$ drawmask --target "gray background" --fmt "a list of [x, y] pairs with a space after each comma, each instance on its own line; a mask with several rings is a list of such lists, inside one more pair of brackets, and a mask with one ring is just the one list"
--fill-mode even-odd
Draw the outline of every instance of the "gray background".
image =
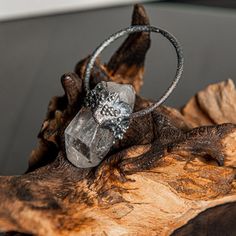
[[[0, 141], [0, 174], [20, 174], [26, 169], [28, 156], [37, 141], [36, 137], [44, 117], [49, 99], [54, 95], [59, 95], [63, 93], [60, 83], [60, 77], [63, 73], [72, 71], [76, 62], [86, 56], [103, 40], [112, 33], [129, 25], [132, 11], [132, 5], [123, 7], [74, 13], [0, 23], [0, 105], [1, 117], [0, 128], [1, 132]], [[185, 63], [185, 71], [181, 83], [165, 104], [177, 107], [181, 106], [193, 95], [208, 84], [231, 78], [236, 82], [236, 66], [235, 62], [236, 52], [236, 11], [232, 9], [225, 9], [161, 3], [144, 4], [150, 17], [152, 25], [162, 27], [175, 34], [184, 47]], [[146, 62], [145, 84], [142, 91], [142, 95], [156, 99], [160, 96], [174, 75], [176, 65], [174, 52], [169, 44], [158, 35], [153, 35], [153, 43]], [[104, 53], [105, 62], [119, 44], [115, 44]]]

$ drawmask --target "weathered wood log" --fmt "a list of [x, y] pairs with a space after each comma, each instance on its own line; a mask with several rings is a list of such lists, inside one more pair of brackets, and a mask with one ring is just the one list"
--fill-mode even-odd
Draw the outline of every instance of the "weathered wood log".
[[[42, 235], [173, 235], [236, 235], [235, 221], [236, 213], [236, 183], [235, 179], [236, 155], [236, 91], [232, 80], [209, 86], [195, 96], [179, 111], [173, 108], [162, 106], [147, 116], [132, 120], [130, 127], [123, 140], [116, 143], [103, 162], [98, 167], [87, 169], [80, 169], [75, 167], [67, 161], [64, 145], [64, 129], [81, 107], [84, 95], [82, 78], [87, 59], [78, 63], [74, 73], [65, 74], [61, 80], [66, 95], [59, 97], [53, 97], [49, 105], [47, 114], [38, 137], [39, 139], [38, 147], [32, 152], [27, 173], [20, 176], [0, 176], [1, 187], [0, 196], [0, 230], [5, 232], [9, 235], [21, 235], [25, 234]], [[150, 44], [149, 33], [137, 33], [128, 37], [106, 66], [97, 61], [93, 72], [92, 81], [93, 85], [102, 80], [110, 80], [132, 84], [138, 93], [141, 87], [144, 69], [144, 59]], [[150, 24], [144, 9], [141, 5], [135, 5], [132, 24]], [[137, 95], [135, 111], [147, 106], [153, 102], [146, 100]]]

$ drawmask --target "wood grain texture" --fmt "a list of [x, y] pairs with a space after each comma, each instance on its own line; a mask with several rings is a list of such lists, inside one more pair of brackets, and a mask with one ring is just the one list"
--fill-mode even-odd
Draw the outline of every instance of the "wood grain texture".
[[[66, 94], [60, 97], [53, 97], [49, 104], [47, 114], [38, 137], [38, 147], [32, 152], [27, 173], [20, 176], [0, 176], [0, 230], [5, 232], [9, 235], [21, 235], [25, 234], [42, 235], [175, 235], [210, 235], [217, 228], [219, 235], [233, 235], [235, 231], [234, 224], [230, 223], [235, 215], [236, 191], [235, 171], [236, 163], [236, 109], [235, 105], [236, 97], [236, 90], [231, 80], [209, 86], [195, 95], [183, 109], [179, 110], [164, 106], [160, 107], [150, 114], [132, 120], [128, 131], [123, 139], [115, 144], [101, 164], [95, 168], [83, 169], [77, 168], [68, 162], [65, 154], [64, 133], [65, 128], [82, 106], [85, 93], [83, 89], [83, 75], [87, 58], [76, 64], [75, 73], [68, 73], [62, 76], [61, 82]], [[139, 33], [128, 37], [111, 59], [107, 65], [103, 65], [97, 60], [90, 83], [94, 85], [101, 80], [108, 80], [132, 84], [138, 93], [142, 84], [145, 55], [150, 45], [149, 35], [145, 33]], [[135, 5], [133, 15], [132, 24], [148, 24], [149, 20], [144, 9], [141, 5]], [[137, 95], [136, 99], [135, 110], [139, 110], [153, 103]], [[221, 227], [218, 222], [222, 223]]]

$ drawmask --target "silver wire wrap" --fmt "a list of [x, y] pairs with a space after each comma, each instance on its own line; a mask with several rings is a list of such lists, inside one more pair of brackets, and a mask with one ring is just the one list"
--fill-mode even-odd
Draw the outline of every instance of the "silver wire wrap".
[[158, 101], [149, 107], [145, 109], [132, 113], [130, 117], [131, 119], [135, 117], [139, 117], [147, 114], [151, 112], [163, 103], [173, 91], [178, 83], [183, 71], [184, 58], [183, 57], [183, 51], [181, 46], [177, 39], [171, 34], [167, 31], [153, 26], [143, 25], [137, 25], [135, 26], [131, 26], [127, 28], [121, 30], [116, 33], [113, 34], [108, 38], [101, 44], [96, 49], [92, 54], [90, 58], [86, 67], [85, 74], [84, 83], [86, 92], [87, 94], [90, 90], [90, 86], [89, 84], [91, 72], [94, 65], [96, 59], [101, 53], [104, 49], [117, 39], [127, 34], [129, 34], [137, 32], [152, 32], [159, 33], [169, 40], [172, 45], [174, 46], [177, 56], [177, 68], [175, 76], [171, 84], [165, 92]]

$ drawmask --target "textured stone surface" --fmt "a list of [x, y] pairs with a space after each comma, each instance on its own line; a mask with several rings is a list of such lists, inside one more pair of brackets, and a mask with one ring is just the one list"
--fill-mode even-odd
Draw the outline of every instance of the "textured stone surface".
[[[80, 111], [71, 122], [65, 131], [65, 140], [67, 157], [76, 167], [86, 168], [98, 165], [106, 154], [108, 153], [116, 138], [122, 138], [124, 133], [128, 127], [128, 117], [132, 112], [135, 100], [135, 93], [133, 87], [130, 85], [123, 85], [112, 82], [101, 82], [91, 92], [93, 96], [90, 102], [90, 106], [82, 108]], [[114, 111], [119, 111], [119, 113], [115, 115]], [[101, 99], [101, 95], [104, 95], [103, 99]], [[110, 98], [112, 94], [113, 99]]]

